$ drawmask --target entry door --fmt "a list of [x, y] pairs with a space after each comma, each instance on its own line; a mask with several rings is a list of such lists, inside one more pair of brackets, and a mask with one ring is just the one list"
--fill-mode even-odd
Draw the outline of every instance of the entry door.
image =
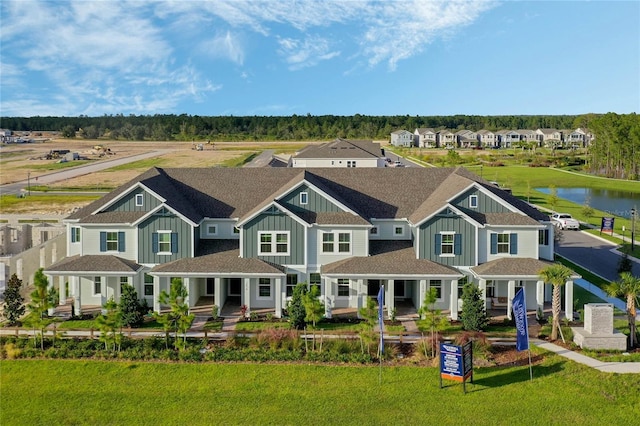
[[230, 278], [229, 282], [228, 295], [231, 296], [241, 296], [242, 284], [242, 279], [240, 278]]
[[215, 279], [213, 278], [207, 278], [206, 281], [206, 286], [205, 295], [210, 296], [214, 295], [214, 289]]
[[380, 280], [368, 280], [367, 291], [367, 295], [376, 298], [380, 289], [380, 284], [381, 286]]

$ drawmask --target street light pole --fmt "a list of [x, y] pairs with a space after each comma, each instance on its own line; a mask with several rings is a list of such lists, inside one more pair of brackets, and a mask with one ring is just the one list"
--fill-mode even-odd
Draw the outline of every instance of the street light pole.
[[31, 195], [30, 192], [30, 172], [28, 172], [28, 193], [29, 197]]
[[632, 222], [631, 237], [631, 251], [633, 254], [634, 249], [635, 239], [635, 223], [636, 209], [635, 207], [631, 209]]

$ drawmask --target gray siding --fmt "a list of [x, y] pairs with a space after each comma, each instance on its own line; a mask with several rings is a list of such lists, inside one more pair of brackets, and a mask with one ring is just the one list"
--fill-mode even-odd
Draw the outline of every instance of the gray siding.
[[[264, 212], [246, 224], [244, 225], [243, 240], [243, 257], [248, 258], [258, 257], [266, 261], [278, 264], [289, 265], [300, 265], [304, 264], [305, 252], [304, 227], [286, 214], [280, 211], [271, 211]], [[258, 231], [290, 231], [289, 242], [290, 256], [258, 256]]]
[[[505, 206], [476, 188], [472, 188], [453, 200], [452, 204], [456, 206], [482, 213], [506, 213], [511, 211], [505, 207]], [[469, 203], [469, 197], [472, 195], [477, 195], [478, 199], [478, 208], [470, 208]]]
[[[419, 256], [439, 263], [451, 266], [471, 266], [476, 264], [475, 254], [476, 248], [476, 234], [474, 226], [460, 217], [452, 215], [442, 214], [434, 217], [420, 226], [420, 251]], [[461, 235], [461, 254], [450, 257], [436, 255], [435, 236], [441, 232], [454, 232]]]
[[[150, 211], [156, 208], [161, 202], [153, 196], [145, 191], [141, 188], [136, 188], [121, 199], [117, 201], [105, 211]], [[143, 194], [143, 206], [135, 206], [135, 196], [138, 194]]]
[[[317, 192], [305, 185], [301, 185], [301, 186], [283, 197], [281, 201], [290, 209], [294, 211], [331, 212], [338, 212], [343, 211], [339, 207]], [[308, 203], [305, 205], [300, 204], [300, 198], [299, 194], [302, 192], [308, 192]]]
[[[191, 242], [194, 237], [190, 225], [175, 215], [163, 209], [162, 209], [139, 225], [138, 232], [138, 243], [139, 263], [159, 264], [187, 257], [193, 256], [191, 249]], [[177, 252], [169, 255], [158, 255], [153, 252], [153, 234], [159, 230], [170, 230], [178, 234], [177, 241]]]

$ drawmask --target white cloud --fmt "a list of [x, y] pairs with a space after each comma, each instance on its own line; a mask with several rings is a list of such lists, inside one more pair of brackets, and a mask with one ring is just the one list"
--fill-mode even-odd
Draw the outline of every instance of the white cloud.
[[222, 58], [227, 59], [239, 65], [242, 65], [244, 61], [244, 50], [238, 38], [233, 36], [229, 30], [226, 33], [205, 41], [200, 45], [200, 49], [209, 56], [215, 58]]
[[287, 38], [278, 38], [279, 47], [278, 53], [285, 57], [285, 61], [289, 64], [289, 69], [296, 70], [316, 65], [321, 61], [333, 58], [339, 55], [340, 51], [331, 51], [328, 40], [317, 36], [310, 36], [302, 40]]

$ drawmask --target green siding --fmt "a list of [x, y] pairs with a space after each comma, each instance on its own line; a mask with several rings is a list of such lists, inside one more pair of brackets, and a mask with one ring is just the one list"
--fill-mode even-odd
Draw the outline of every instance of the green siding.
[[[435, 216], [420, 226], [420, 239], [419, 256], [439, 263], [451, 266], [472, 266], [476, 264], [475, 252], [475, 248], [477, 244], [475, 227], [472, 224], [457, 216], [446, 214]], [[461, 254], [451, 257], [443, 257], [436, 254], [435, 241], [435, 235], [441, 232], [454, 232], [461, 235]]]
[[[156, 208], [161, 202], [153, 196], [145, 191], [141, 188], [136, 188], [121, 199], [117, 201], [106, 210], [111, 212], [116, 211], [150, 211]], [[135, 196], [138, 194], [143, 194], [143, 206], [135, 206]]]
[[[295, 265], [300, 265], [304, 264], [305, 246], [304, 231], [304, 227], [286, 214], [278, 210], [274, 211], [273, 210], [264, 212], [246, 224], [244, 225], [243, 240], [243, 257], [248, 258], [257, 257], [266, 261], [278, 264]], [[289, 252], [290, 256], [258, 256], [258, 231], [290, 231]]]
[[[191, 247], [191, 243], [193, 236], [190, 225], [175, 215], [163, 209], [162, 209], [139, 225], [138, 230], [138, 243], [139, 263], [146, 263], [157, 264], [164, 263], [183, 258], [192, 256]], [[153, 252], [153, 233], [159, 230], [170, 230], [178, 234], [177, 242], [178, 242], [177, 252], [170, 255], [158, 255]]]
[[[511, 211], [505, 207], [505, 206], [476, 188], [472, 188], [467, 191], [452, 201], [453, 205], [482, 213], [506, 213]], [[469, 204], [469, 197], [472, 195], [477, 195], [478, 199], [478, 208], [471, 208]]]
[[[285, 206], [293, 211], [331, 212], [339, 212], [344, 211], [321, 194], [308, 187], [307, 185], [302, 185], [284, 196], [281, 200]], [[302, 192], [308, 192], [308, 203], [305, 205], [300, 204], [300, 196], [298, 195]]]

